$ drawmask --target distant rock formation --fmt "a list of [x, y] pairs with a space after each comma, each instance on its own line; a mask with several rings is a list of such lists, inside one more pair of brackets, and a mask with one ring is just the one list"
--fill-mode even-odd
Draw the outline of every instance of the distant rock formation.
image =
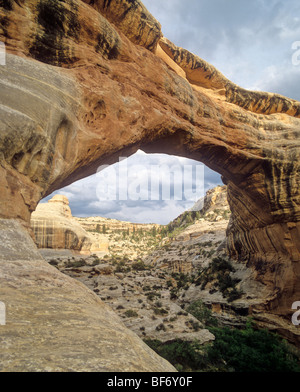
[[157, 224], [145, 223], [147, 224], [140, 223], [136, 223], [114, 219], [107, 218], [96, 216], [91, 217], [75, 218], [78, 223], [86, 230], [96, 230], [99, 232], [111, 233], [114, 232], [122, 232], [126, 231], [130, 234], [134, 233], [138, 233], [139, 231], [143, 231], [148, 232], [154, 230], [154, 229], [159, 230], [161, 225]]
[[91, 249], [92, 254], [93, 253], [99, 254], [104, 252], [111, 255], [126, 256], [130, 258], [136, 258], [149, 253], [151, 248], [155, 247], [155, 241], [157, 234], [161, 231], [162, 226], [158, 224], [143, 224], [106, 218], [97, 216], [87, 217], [75, 218], [78, 223], [87, 231], [88, 231], [93, 242]]
[[31, 219], [31, 226], [33, 230], [38, 248], [65, 249], [69, 249], [85, 253], [90, 251], [92, 244], [92, 240], [89, 235], [72, 216], [68, 198], [62, 195], [55, 195], [52, 199], [45, 203], [40, 203], [32, 214]]

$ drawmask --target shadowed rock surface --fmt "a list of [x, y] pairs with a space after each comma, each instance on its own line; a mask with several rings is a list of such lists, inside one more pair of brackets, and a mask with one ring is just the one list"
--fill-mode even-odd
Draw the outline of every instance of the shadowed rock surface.
[[1, 196], [0, 215], [1, 219], [17, 219], [29, 227], [30, 215], [40, 200], [53, 191], [95, 172], [99, 165], [116, 162], [119, 156], [129, 155], [140, 149], [149, 152], [163, 152], [197, 159], [221, 174], [228, 187], [228, 200], [232, 214], [227, 231], [228, 251], [232, 257], [252, 268], [257, 280], [267, 286], [271, 294], [256, 308], [290, 319], [292, 303], [300, 298], [299, 147], [300, 133], [299, 102], [277, 95], [266, 93], [248, 92], [229, 82], [213, 67], [183, 49], [175, 47], [162, 37], [159, 25], [138, 0], [104, 0], [88, 1], [23, 0], [0, 3], [0, 40], [6, 44], [8, 65], [0, 67], [0, 192]]

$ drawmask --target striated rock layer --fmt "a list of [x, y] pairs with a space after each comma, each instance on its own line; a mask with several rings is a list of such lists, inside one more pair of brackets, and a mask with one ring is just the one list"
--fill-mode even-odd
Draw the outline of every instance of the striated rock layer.
[[31, 214], [40, 199], [57, 189], [95, 172], [99, 165], [116, 162], [119, 156], [129, 155], [140, 149], [149, 152], [162, 152], [176, 154], [199, 160], [222, 175], [228, 187], [228, 199], [232, 214], [227, 233], [229, 255], [253, 267], [258, 280], [267, 286], [271, 293], [262, 304], [261, 308], [290, 318], [291, 304], [300, 298], [300, 249], [299, 168], [300, 102], [275, 94], [247, 91], [230, 82], [211, 65], [185, 50], [175, 46], [162, 36], [159, 23], [151, 16], [139, 0], [95, 0], [91, 1], [21, 0], [0, 3], [0, 40], [5, 43], [7, 52], [7, 66], [0, 66], [0, 192], [1, 196], [0, 217], [4, 219], [18, 219], [28, 226]]
[[46, 203], [40, 203], [32, 214], [31, 217], [31, 225], [38, 248], [63, 249], [70, 249], [83, 252], [89, 252], [92, 246], [92, 239], [89, 235], [73, 217], [71, 211], [67, 197], [60, 195], [56, 195]]

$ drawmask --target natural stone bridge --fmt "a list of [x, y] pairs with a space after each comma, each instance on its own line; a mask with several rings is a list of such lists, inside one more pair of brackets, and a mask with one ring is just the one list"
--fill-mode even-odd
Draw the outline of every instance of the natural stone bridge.
[[16, 283], [26, 273], [22, 269], [31, 268], [30, 288], [36, 286], [38, 278], [32, 278], [38, 269], [31, 263], [21, 267], [16, 260], [24, 260], [8, 237], [29, 241], [24, 231], [19, 237], [14, 232], [21, 229], [17, 221], [28, 227], [31, 213], [41, 198], [60, 188], [95, 172], [99, 165], [116, 162], [118, 157], [132, 154], [139, 149], [149, 152], [162, 152], [197, 159], [222, 175], [223, 180], [228, 186], [228, 200], [233, 214], [227, 232], [229, 254], [252, 267], [258, 279], [265, 283], [270, 295], [256, 308], [283, 317], [281, 322], [290, 325], [291, 304], [300, 298], [300, 244], [299, 173], [300, 103], [276, 94], [248, 91], [233, 84], [211, 65], [185, 50], [176, 47], [162, 36], [159, 23], [152, 17], [139, 0], [97, 0], [93, 1], [20, 0], [3, 2], [0, 8], [0, 40], [6, 44], [7, 64], [0, 67], [0, 188], [1, 200], [0, 209], [2, 246], [10, 244], [16, 263], [13, 269], [4, 263], [10, 257], [7, 251], [0, 265], [6, 280], [1, 280], [0, 299], [7, 296], [10, 278]]

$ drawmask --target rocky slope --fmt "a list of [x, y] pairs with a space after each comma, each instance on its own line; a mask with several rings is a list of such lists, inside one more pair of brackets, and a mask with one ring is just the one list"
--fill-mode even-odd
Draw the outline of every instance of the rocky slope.
[[178, 339], [189, 341], [196, 340], [203, 344], [214, 340], [214, 336], [192, 315], [186, 312], [175, 302], [170, 299], [170, 283], [175, 279], [156, 268], [147, 267], [142, 261], [132, 261], [124, 258], [112, 259], [108, 257], [101, 260], [93, 255], [88, 258], [66, 257], [49, 258], [49, 262], [65, 274], [80, 281], [92, 290], [122, 318], [125, 325], [143, 339], [157, 339], [164, 342], [168, 342]]
[[158, 248], [143, 259], [145, 263], [162, 272], [166, 273], [170, 276], [176, 275], [180, 282], [170, 289], [172, 298], [179, 305], [186, 308], [195, 301], [200, 300], [212, 311], [212, 315], [223, 325], [227, 325], [239, 327], [245, 325], [250, 316], [258, 326], [277, 332], [299, 347], [300, 341], [300, 332], [289, 320], [284, 320], [269, 313], [257, 310], [257, 306], [270, 294], [268, 286], [257, 280], [254, 271], [250, 266], [228, 257], [226, 231], [231, 219], [227, 196], [227, 186], [219, 186], [208, 191], [203, 199], [199, 200], [191, 210], [186, 212], [177, 218], [167, 226], [169, 233], [169, 239], [164, 241], [164, 245]]
[[22, 0], [2, 2], [0, 6], [0, 40], [5, 43], [7, 52], [7, 65], [0, 68], [0, 192], [1, 196], [0, 215], [2, 219], [18, 220], [28, 228], [31, 213], [42, 198], [57, 189], [95, 172], [100, 165], [116, 162], [120, 156], [130, 155], [139, 149], [149, 152], [164, 152], [198, 159], [220, 173], [228, 187], [228, 199], [232, 215], [227, 230], [228, 247], [231, 257], [252, 268], [256, 280], [267, 288], [268, 294], [255, 307], [257, 311], [266, 312], [290, 320], [291, 304], [300, 298], [299, 199], [299, 145], [300, 103], [276, 94], [247, 91], [231, 83], [212, 66], [191, 53], [170, 43], [162, 35], [159, 23], [152, 17], [139, 0], [53, 1]]

